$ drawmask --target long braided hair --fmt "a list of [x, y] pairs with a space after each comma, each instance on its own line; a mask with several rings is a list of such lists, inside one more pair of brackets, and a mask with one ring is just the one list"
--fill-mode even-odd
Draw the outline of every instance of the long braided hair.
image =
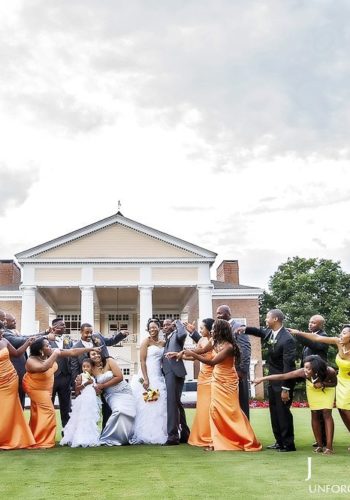
[[231, 344], [233, 348], [233, 355], [235, 359], [235, 364], [239, 365], [241, 357], [241, 353], [238, 345], [232, 332], [230, 324], [226, 320], [220, 319], [216, 319], [213, 325], [213, 333], [214, 349], [218, 345], [224, 342], [227, 342]]

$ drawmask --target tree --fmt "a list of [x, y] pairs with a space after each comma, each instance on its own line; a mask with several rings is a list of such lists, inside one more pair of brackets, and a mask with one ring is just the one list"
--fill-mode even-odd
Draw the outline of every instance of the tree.
[[325, 329], [329, 335], [335, 335], [339, 333], [343, 323], [348, 323], [350, 319], [350, 275], [341, 270], [340, 263], [325, 259], [292, 257], [288, 259], [286, 263], [281, 264], [269, 280], [269, 292], [264, 292], [260, 302], [260, 312], [262, 324], [266, 314], [269, 309], [277, 308], [282, 310], [286, 317], [286, 325], [292, 328], [308, 331], [308, 320], [312, 315], [319, 314], [325, 317], [326, 321]]

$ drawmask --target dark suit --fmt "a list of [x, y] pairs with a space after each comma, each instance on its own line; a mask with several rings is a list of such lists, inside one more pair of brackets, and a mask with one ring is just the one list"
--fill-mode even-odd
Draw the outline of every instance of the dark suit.
[[[276, 441], [281, 448], [285, 448], [291, 450], [295, 450], [293, 418], [290, 408], [292, 402], [294, 383], [291, 379], [287, 381], [279, 381], [269, 382], [268, 390], [270, 415], [272, 428]], [[245, 331], [246, 334], [260, 337], [268, 347], [268, 353], [266, 362], [271, 375], [285, 373], [295, 370], [296, 343], [294, 339], [283, 326], [277, 334], [275, 343], [272, 339], [273, 337], [273, 331], [269, 329], [247, 327]], [[289, 388], [289, 401], [284, 403], [281, 398], [282, 386]]]
[[[163, 355], [162, 364], [162, 368], [165, 379], [167, 394], [167, 425], [168, 441], [173, 442], [187, 442], [190, 432], [186, 420], [185, 411], [181, 402], [181, 396], [184, 384], [186, 374], [186, 370], [183, 361], [178, 361], [175, 359], [168, 359]], [[184, 345], [187, 335], [187, 333], [182, 323], [176, 320], [176, 329], [168, 335], [164, 350], [164, 355], [168, 352], [179, 352], [183, 350]]]
[[[92, 344], [97, 347], [101, 347], [101, 355], [104, 357], [109, 357], [107, 346], [113, 346], [117, 344], [125, 338], [125, 335], [120, 332], [110, 338], [102, 336], [100, 333], [94, 333], [92, 337]], [[89, 355], [85, 353], [81, 355], [71, 358], [72, 381], [73, 385], [77, 376], [81, 373], [83, 360]], [[112, 412], [110, 408], [103, 398], [103, 393], [101, 397], [102, 401], [102, 429], [104, 429], [106, 423]], [[81, 339], [74, 344], [74, 348], [81, 348], [85, 347]]]
[[[70, 358], [64, 357], [58, 357], [56, 363], [57, 361], [58, 368], [54, 376], [54, 382], [52, 394], [52, 402], [54, 403], [56, 395], [58, 396], [62, 428], [64, 428], [68, 421], [71, 407], [71, 391], [72, 385], [71, 366], [71, 362]], [[70, 349], [72, 346], [72, 342], [68, 335], [62, 335], [63, 341], [63, 349]], [[49, 341], [51, 347], [55, 349], [60, 347], [56, 341]]]
[[239, 377], [239, 399], [240, 407], [249, 420], [249, 378], [250, 370], [251, 348], [249, 337], [242, 335], [237, 335], [235, 332], [238, 327], [242, 326], [242, 325], [233, 320], [229, 321], [231, 327], [232, 333], [240, 349], [241, 355], [241, 359], [239, 365], [236, 364], [236, 369], [238, 373]]
[[[314, 342], [308, 339], [304, 338], [300, 336], [297, 336], [297, 341], [301, 343], [304, 347], [302, 353], [302, 367], [304, 364], [305, 358], [311, 355], [317, 355], [321, 357], [327, 363], [328, 347], [330, 345], [318, 342]], [[327, 336], [326, 332], [322, 330], [318, 330], [317, 335], [323, 336]]]
[[[18, 388], [19, 398], [23, 409], [25, 405], [25, 393], [23, 389], [22, 384], [23, 377], [26, 371], [25, 366], [27, 359], [27, 354], [25, 353], [18, 357], [11, 356], [10, 359], [17, 373], [19, 380], [19, 384]], [[28, 337], [21, 336], [19, 335], [15, 335], [11, 329], [5, 329], [3, 335], [4, 338], [16, 349], [20, 348], [28, 339]]]
[[[92, 344], [97, 347], [101, 347], [101, 355], [104, 357], [109, 357], [107, 346], [113, 346], [117, 344], [125, 338], [125, 335], [120, 332], [110, 338], [102, 336], [100, 333], [94, 333], [92, 339]], [[82, 361], [88, 356], [88, 352], [81, 355], [71, 358], [72, 379], [74, 383], [76, 377], [81, 373]], [[80, 338], [80, 340], [75, 343], [73, 347], [80, 348], [85, 347]]]

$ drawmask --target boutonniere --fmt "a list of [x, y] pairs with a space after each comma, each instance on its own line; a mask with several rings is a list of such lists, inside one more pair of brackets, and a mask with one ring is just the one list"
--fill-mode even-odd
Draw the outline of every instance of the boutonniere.
[[70, 338], [69, 336], [65, 336], [63, 339], [63, 345], [64, 347], [68, 347], [69, 346], [71, 341], [70, 342]]
[[267, 342], [268, 345], [273, 346], [277, 343], [277, 339], [272, 336], [271, 336]]

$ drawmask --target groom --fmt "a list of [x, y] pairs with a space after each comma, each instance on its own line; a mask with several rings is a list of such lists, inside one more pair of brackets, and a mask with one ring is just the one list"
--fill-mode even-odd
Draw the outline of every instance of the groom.
[[166, 343], [164, 349], [164, 354], [162, 360], [162, 368], [165, 379], [167, 394], [167, 431], [168, 437], [165, 446], [179, 445], [179, 443], [187, 443], [190, 431], [187, 425], [185, 413], [181, 400], [181, 396], [184, 384], [186, 373], [185, 367], [182, 360], [170, 359], [166, 358], [166, 353], [171, 352], [179, 352], [183, 350], [187, 332], [183, 324], [177, 319], [174, 323], [169, 319], [164, 319], [162, 330], [166, 337]]

